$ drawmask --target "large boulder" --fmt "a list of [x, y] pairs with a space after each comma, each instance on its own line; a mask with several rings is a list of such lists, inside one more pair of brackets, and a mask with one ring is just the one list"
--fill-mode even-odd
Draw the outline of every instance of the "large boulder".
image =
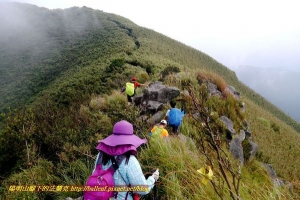
[[135, 105], [140, 105], [142, 109], [142, 110], [147, 111], [156, 112], [162, 109], [166, 103], [167, 103], [173, 99], [180, 95], [180, 91], [178, 88], [164, 85], [163, 86], [162, 82], [157, 81], [150, 84], [149, 87], [145, 88], [143, 94], [133, 98]]

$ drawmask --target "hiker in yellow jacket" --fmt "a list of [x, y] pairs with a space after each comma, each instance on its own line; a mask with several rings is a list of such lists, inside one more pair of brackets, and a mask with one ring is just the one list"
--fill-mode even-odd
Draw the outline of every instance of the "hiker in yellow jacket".
[[127, 82], [126, 85], [126, 87], [121, 90], [121, 94], [122, 93], [125, 91], [126, 91], [127, 97], [128, 105], [131, 105], [132, 101], [132, 97], [135, 95], [135, 91], [137, 87], [143, 86], [148, 87], [148, 85], [146, 84], [142, 84], [137, 81], [136, 77], [132, 77], [131, 82]]
[[160, 136], [161, 138], [165, 138], [169, 136], [169, 134], [167, 130], [165, 129], [167, 125], [167, 121], [165, 120], [161, 120], [160, 124], [157, 126], [156, 124], [152, 129], [150, 135], [153, 138]]

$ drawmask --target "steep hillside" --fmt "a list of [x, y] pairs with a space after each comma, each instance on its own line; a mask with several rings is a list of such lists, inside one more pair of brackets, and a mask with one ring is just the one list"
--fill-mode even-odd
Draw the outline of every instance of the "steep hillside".
[[[246, 199], [252, 197], [251, 187], [257, 192], [257, 199], [277, 198], [282, 199], [291, 199], [299, 196], [300, 162], [297, 158], [300, 152], [300, 125], [295, 121], [239, 81], [235, 73], [205, 54], [172, 39], [148, 29], [140, 27], [123, 17], [84, 7], [61, 10], [50, 10], [31, 5], [15, 3], [0, 3], [0, 24], [3, 29], [0, 39], [0, 110], [4, 112], [1, 116], [0, 141], [0, 175], [3, 180], [0, 186], [0, 196], [8, 195], [15, 199], [20, 198], [59, 199], [69, 195], [75, 197], [78, 193], [8, 193], [6, 188], [10, 185], [23, 184], [48, 185], [83, 185], [91, 170], [96, 152], [94, 148], [98, 140], [110, 134], [112, 126], [117, 120], [126, 119], [134, 124], [137, 134], [144, 137], [150, 128], [138, 118], [140, 111], [137, 107], [126, 111], [126, 98], [118, 92], [132, 76], [136, 76], [140, 82], [151, 82], [159, 80], [184, 90], [199, 91], [199, 98], [215, 116], [224, 115], [233, 116], [236, 132], [243, 126], [243, 119], [249, 122], [253, 139], [259, 146], [258, 156], [243, 167], [240, 196]], [[191, 171], [207, 163], [200, 148], [201, 146], [200, 135], [205, 131], [188, 117], [181, 133], [191, 138], [196, 145], [187, 145], [175, 139], [164, 149], [160, 144], [152, 144], [140, 153], [142, 163], [145, 170], [158, 165], [163, 170], [161, 179], [165, 181], [160, 192], [164, 199], [181, 199], [190, 192], [195, 194], [195, 199], [232, 198], [219, 170], [215, 172], [218, 185], [207, 187], [200, 185], [199, 177]], [[221, 80], [223, 84], [234, 86], [242, 95], [241, 102], [227, 97], [223, 99], [208, 98], [198, 78], [201, 74], [211, 74], [212, 79]], [[260, 162], [272, 164], [280, 177], [292, 183], [295, 192], [290, 192], [288, 188], [275, 188], [266, 172], [261, 166]], [[237, 107], [244, 101], [246, 106], [246, 114], [241, 114]], [[213, 126], [217, 132], [222, 129], [214, 118], [216, 122]], [[154, 153], [158, 149], [164, 157], [159, 156]], [[184, 162], [179, 165], [175, 162], [180, 160]], [[236, 162], [232, 160], [232, 166], [236, 166]], [[194, 178], [189, 179], [190, 172]], [[265, 188], [259, 187], [263, 183]]]

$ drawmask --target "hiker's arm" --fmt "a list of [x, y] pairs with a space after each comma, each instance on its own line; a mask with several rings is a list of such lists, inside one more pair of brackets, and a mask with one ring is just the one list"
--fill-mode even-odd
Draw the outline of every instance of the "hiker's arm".
[[164, 117], [165, 120], [168, 120], [168, 115], [169, 117], [170, 108], [166, 113], [166, 115]]
[[143, 84], [139, 83], [139, 86], [143, 86], [148, 87], [148, 85], [147, 84]]
[[145, 195], [149, 193], [154, 186], [155, 180], [153, 177], [154, 176], [150, 176], [146, 179], [143, 173], [140, 165], [136, 157], [132, 156], [131, 156], [128, 163], [127, 174], [128, 180], [132, 187], [137, 186], [144, 188], [146, 190], [134, 192], [135, 193], [137, 193], [141, 195]]

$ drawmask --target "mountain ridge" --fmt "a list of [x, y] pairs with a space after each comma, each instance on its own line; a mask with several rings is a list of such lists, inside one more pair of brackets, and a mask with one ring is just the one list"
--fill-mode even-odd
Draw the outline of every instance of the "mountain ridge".
[[[209, 77], [222, 80], [219, 84], [226, 84], [234, 86], [242, 95], [241, 101], [245, 102], [247, 111], [246, 118], [250, 124], [254, 137], [261, 149], [257, 157], [260, 161], [272, 163], [280, 176], [294, 183], [297, 190], [300, 173], [296, 167], [298, 163], [290, 164], [288, 156], [295, 156], [299, 150], [296, 144], [299, 139], [300, 125], [291, 119], [259, 95], [238, 80], [234, 72], [204, 53], [194, 49], [154, 31], [140, 27], [123, 17], [84, 7], [61, 10], [40, 9], [34, 6], [19, 4], [8, 4], [17, 6], [36, 20], [51, 18], [47, 23], [53, 23], [51, 28], [45, 27], [46, 31], [54, 40], [49, 40], [50, 54], [45, 53], [45, 59], [39, 55], [32, 60], [33, 66], [28, 63], [32, 56], [25, 45], [25, 51], [17, 52], [7, 51], [2, 45], [0, 62], [1, 78], [0, 91], [2, 96], [6, 97], [2, 106], [14, 100], [17, 110], [9, 110], [1, 115], [0, 141], [2, 145], [0, 149], [3, 153], [0, 157], [1, 176], [5, 178], [4, 184], [15, 184], [15, 181], [26, 175], [33, 185], [34, 181], [30, 174], [30, 169], [35, 171], [40, 184], [59, 184], [63, 183], [82, 184], [90, 172], [89, 165], [92, 161], [82, 157], [83, 154], [92, 155], [96, 153], [93, 147], [97, 141], [111, 132], [112, 124], [122, 118], [134, 122], [137, 129], [137, 134], [144, 137], [148, 129], [142, 122], [138, 121], [136, 117], [140, 111], [135, 108], [125, 111], [126, 99], [118, 91], [131, 76], [136, 76], [140, 82], [148, 82], [159, 80], [182, 87], [193, 86], [201, 92], [204, 86], [198, 87], [200, 80], [194, 76], [207, 73]], [[234, 114], [240, 102], [229, 99], [223, 101], [212, 98], [209, 107], [214, 108], [217, 103], [223, 104], [224, 109], [217, 108], [221, 113], [235, 116], [234, 129], [242, 127], [243, 114]], [[26, 77], [16, 84], [14, 80], [21, 76], [18, 72], [24, 66]], [[69, 31], [60, 28], [63, 20], [59, 16], [66, 16], [66, 20], [69, 24]], [[262, 170], [254, 160], [245, 167], [246, 172], [250, 168]], [[90, 20], [96, 19], [96, 24], [88, 24], [86, 29], [76, 26]], [[188, 118], [184, 129], [186, 134], [195, 131], [189, 128], [192, 124]], [[144, 156], [142, 160], [146, 167], [151, 156]], [[184, 152], [189, 150], [183, 144], [175, 142]], [[284, 142], [285, 146], [279, 151], [271, 151]], [[54, 194], [33, 194], [46, 197]], [[235, 108], [226, 113], [224, 108], [230, 108]], [[6, 55], [14, 55], [14, 59], [7, 58]], [[16, 49], [23, 49], [18, 47], [19, 42], [14, 44]], [[76, 177], [71, 176], [76, 167]], [[146, 154], [155, 149], [142, 151]], [[160, 160], [167, 165], [170, 161]], [[56, 46], [51, 46], [52, 42], [57, 42]], [[199, 157], [199, 162], [206, 163]], [[6, 191], [1, 184], [1, 191]], [[245, 196], [250, 194], [243, 190]], [[12, 79], [6, 75], [17, 77]], [[162, 169], [168, 170], [163, 164]], [[263, 171], [259, 176], [265, 176]], [[169, 191], [169, 195], [176, 195]], [[14, 62], [18, 65], [9, 65]], [[195, 142], [198, 136], [194, 135]], [[271, 191], [273, 186], [268, 185]], [[39, 43], [33, 45], [39, 47]], [[290, 193], [284, 193], [287, 197]], [[290, 171], [286, 174], [285, 169]], [[11, 151], [12, 146], [15, 151]]]

